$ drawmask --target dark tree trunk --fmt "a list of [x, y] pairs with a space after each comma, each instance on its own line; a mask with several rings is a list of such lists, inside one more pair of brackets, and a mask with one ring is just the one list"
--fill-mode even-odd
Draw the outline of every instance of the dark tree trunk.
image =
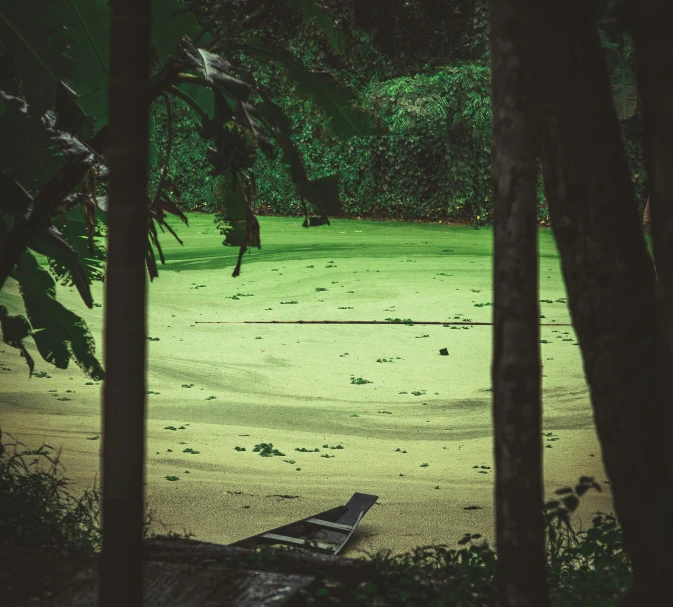
[[[660, 467], [660, 482], [666, 494], [659, 494], [657, 528], [653, 533], [657, 545], [652, 558], [658, 559], [662, 552], [667, 555], [655, 567], [652, 578], [642, 573], [637, 574], [634, 600], [639, 600], [648, 595], [642, 593], [649, 584], [664, 583], [658, 589], [662, 596], [673, 598], [673, 466], [673, 441], [671, 435], [659, 432], [659, 427], [673, 428], [673, 387], [670, 374], [673, 348], [673, 87], [670, 82], [673, 71], [673, 53], [669, 23], [662, 17], [670, 12], [670, 3], [662, 0], [628, 0], [627, 5], [627, 21], [631, 28], [637, 53], [638, 81], [643, 113], [645, 162], [650, 188], [648, 200], [651, 216], [647, 218], [650, 224], [657, 281], [659, 336], [664, 353], [658, 373], [658, 382], [660, 393], [660, 413], [647, 420], [650, 437], [661, 442], [657, 447], [664, 462]], [[667, 566], [669, 578], [657, 578], [657, 571], [664, 577]]]
[[[643, 111], [645, 161], [650, 189], [644, 220], [651, 225], [654, 256], [658, 282], [660, 302], [660, 318], [662, 329], [669, 340], [673, 340], [673, 87], [670, 82], [673, 71], [673, 49], [669, 24], [662, 17], [671, 3], [660, 0], [629, 0], [627, 18], [632, 30], [637, 54], [639, 78], [638, 82]], [[673, 445], [669, 446], [673, 452]]]
[[99, 604], [106, 607], [134, 607], [142, 605], [142, 532], [144, 509], [146, 350], [146, 292], [145, 259], [148, 217], [146, 188], [147, 184], [150, 0], [115, 0], [112, 5], [111, 52], [111, 72], [109, 86], [111, 140], [107, 157], [110, 166], [108, 240], [108, 258], [105, 288], [105, 321], [104, 344], [106, 374], [103, 399], [103, 447], [102, 486], [103, 544], [100, 573]]
[[673, 596], [673, 548], [658, 531], [659, 507], [666, 494], [671, 477], [670, 447], [673, 443], [670, 398], [664, 379], [670, 376], [673, 361], [657, 322], [657, 287], [653, 263], [647, 251], [616, 116], [613, 110], [607, 72], [590, 2], [569, 0], [563, 3], [545, 3], [544, 15], [540, 9], [529, 10], [530, 34], [535, 40], [537, 98], [536, 102], [545, 186], [554, 233], [559, 247], [572, 318], [579, 339], [605, 466], [611, 482], [614, 506], [623, 529], [626, 549], [634, 567], [634, 589], [623, 605], [661, 606]]
[[493, 0], [490, 14], [492, 79], [494, 220], [494, 343], [492, 372], [496, 475], [495, 480], [496, 535], [498, 561], [496, 577], [498, 607], [544, 607], [549, 605], [547, 581], [543, 508], [541, 417], [541, 375], [539, 329], [536, 188], [536, 157], [530, 110], [530, 42], [525, 35], [528, 2], [520, 0]]

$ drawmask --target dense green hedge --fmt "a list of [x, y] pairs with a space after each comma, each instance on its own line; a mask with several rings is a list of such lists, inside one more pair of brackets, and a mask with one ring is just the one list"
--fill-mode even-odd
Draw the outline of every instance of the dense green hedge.
[[[399, 77], [380, 82], [373, 80], [359, 91], [359, 103], [370, 111], [390, 132], [381, 136], [356, 137], [346, 141], [337, 141], [326, 128], [323, 114], [312, 100], [300, 98], [281, 83], [274, 85], [278, 103], [289, 114], [295, 128], [294, 140], [302, 153], [310, 179], [339, 174], [341, 198], [344, 204], [342, 216], [426, 220], [467, 220], [481, 225], [490, 223], [492, 215], [491, 152], [490, 67], [482, 61], [461, 63], [410, 76]], [[206, 145], [195, 131], [197, 124], [189, 110], [172, 100], [174, 127], [170, 174], [182, 197], [185, 210], [212, 212], [217, 208], [213, 188], [218, 179], [209, 175], [205, 152]], [[282, 169], [279, 157], [272, 161], [258, 153], [255, 169], [258, 198], [256, 211], [261, 214], [301, 215], [302, 207], [289, 179]], [[637, 201], [642, 211], [646, 200], [641, 137], [637, 119], [623, 123], [624, 142], [634, 180]], [[166, 113], [162, 101], [153, 107], [155, 126], [153, 137], [159, 148], [159, 166], [152, 169], [152, 183], [156, 183], [167, 140]], [[541, 177], [538, 179], [538, 218], [543, 225], [548, 219]], [[268, 85], [271, 81], [268, 72], [259, 77]]]

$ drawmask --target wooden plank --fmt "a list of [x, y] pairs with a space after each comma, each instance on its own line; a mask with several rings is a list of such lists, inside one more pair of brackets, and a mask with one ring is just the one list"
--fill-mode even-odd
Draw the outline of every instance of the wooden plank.
[[351, 530], [343, 540], [339, 546], [334, 552], [335, 555], [338, 555], [339, 553], [345, 546], [350, 539], [354, 532], [357, 526], [364, 515], [364, 512], [361, 511], [358, 516], [357, 520], [352, 526]]
[[306, 523], [308, 523], [325, 528], [340, 530], [346, 533], [350, 532], [352, 529], [352, 525], [348, 525], [322, 520], [315, 518], [306, 519]]
[[[284, 543], [303, 547], [307, 545], [308, 541], [304, 539], [288, 536], [271, 533], [265, 533], [260, 536], [266, 539], [273, 540]], [[315, 542], [316, 547], [327, 550], [333, 550], [334, 546], [330, 544]]]

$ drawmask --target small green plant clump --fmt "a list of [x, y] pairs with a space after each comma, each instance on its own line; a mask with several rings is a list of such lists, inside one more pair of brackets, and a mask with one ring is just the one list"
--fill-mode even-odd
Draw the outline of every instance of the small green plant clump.
[[260, 456], [264, 457], [279, 456], [285, 456], [285, 454], [274, 448], [272, 443], [259, 443], [253, 448], [253, 452], [259, 452]]
[[373, 383], [372, 381], [365, 379], [361, 377], [357, 377], [351, 376], [350, 383], [356, 385], [361, 385]]

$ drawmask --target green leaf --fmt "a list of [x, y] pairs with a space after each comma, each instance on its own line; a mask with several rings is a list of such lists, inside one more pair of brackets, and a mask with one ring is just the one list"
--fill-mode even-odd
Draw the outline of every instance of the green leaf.
[[281, 48], [272, 46], [266, 46], [252, 36], [246, 42], [244, 50], [253, 54], [261, 55], [269, 60], [275, 61], [282, 66], [301, 92], [310, 96], [323, 108], [330, 120], [329, 127], [335, 135], [344, 139], [353, 136], [384, 134], [385, 130], [375, 126], [368, 114], [361, 110], [350, 107], [355, 98], [349, 89], [340, 85], [330, 78], [312, 73], [298, 62], [291, 53]]
[[4, 216], [0, 212], [0, 256], [2, 256], [4, 252], [5, 244], [9, 235], [10, 231], [13, 226], [14, 222], [13, 218]]
[[21, 185], [1, 170], [0, 171], [0, 212], [12, 215], [20, 215], [25, 218], [31, 211], [33, 207], [33, 199]]
[[39, 120], [24, 113], [19, 105], [0, 95], [0, 106], [6, 107], [6, 111], [0, 117], [0, 167], [9, 175], [30, 192], [36, 193], [64, 163], [64, 158], [60, 153], [57, 145]]
[[226, 92], [236, 99], [247, 100], [252, 90], [252, 86], [230, 75], [234, 70], [233, 66], [220, 56], [195, 46], [188, 36], [183, 36], [179, 45], [178, 55], [180, 62], [206, 80], [219, 86]]
[[[87, 168], [103, 160], [87, 145], [72, 133], [62, 130], [58, 130], [57, 125], [68, 126], [69, 121], [75, 129], [82, 123], [81, 116], [75, 115], [72, 105], [68, 106], [63, 99], [59, 99], [59, 106], [64, 112], [63, 116], [58, 115], [54, 110], [49, 110], [39, 117], [35, 117], [36, 110], [21, 98], [9, 95], [0, 90], [0, 104], [9, 105], [10, 109], [0, 119], [0, 125], [4, 119], [10, 121], [9, 130], [14, 126], [16, 133], [15, 137], [2, 140], [4, 145], [0, 145], [0, 162], [12, 176], [36, 189], [49, 178], [55, 170], [63, 165], [63, 156], [67, 156], [70, 164], [82, 164]], [[68, 90], [61, 83], [60, 90]], [[60, 148], [62, 156], [56, 151]]]
[[95, 343], [84, 320], [68, 309], [55, 299], [55, 283], [50, 274], [39, 266], [33, 255], [26, 251], [21, 257], [13, 273], [19, 284], [19, 290], [24, 302], [27, 314], [32, 326], [43, 330], [32, 335], [38, 349], [44, 360], [53, 364], [59, 368], [66, 369], [71, 358], [93, 380], [104, 380], [104, 370], [94, 355]]
[[275, 139], [280, 146], [282, 151], [282, 159], [284, 163], [290, 166], [289, 175], [295, 185], [306, 183], [307, 176], [298, 150], [292, 139], [292, 125], [290, 119], [278, 105], [274, 103], [270, 96], [264, 90], [258, 92], [264, 101], [257, 105], [257, 111], [259, 116], [273, 135]]
[[637, 84], [635, 76], [630, 68], [626, 65], [620, 65], [614, 71], [611, 78], [611, 87], [613, 95], [613, 102], [617, 115], [620, 120], [625, 120], [633, 116], [637, 105], [638, 97]]
[[91, 127], [93, 122], [86, 114], [77, 102], [77, 93], [61, 80], [57, 86], [56, 96], [54, 101], [56, 116], [56, 121], [54, 125], [54, 129], [74, 134], [83, 139], [87, 139], [92, 136], [91, 129], [85, 127]]
[[[197, 38], [202, 30], [193, 12], [186, 10], [186, 3], [180, 0], [161, 0], [152, 3], [151, 45], [156, 49], [160, 63], [164, 65], [172, 55], [176, 53], [177, 46], [182, 36], [186, 35], [193, 40]], [[207, 43], [210, 38], [206, 33], [198, 43]]]
[[[67, 269], [83, 301], [89, 309], [93, 309], [93, 300], [89, 286], [92, 280], [91, 269], [91, 260], [88, 265], [80, 263], [80, 259], [89, 259], [90, 254], [88, 250], [85, 224], [79, 224], [70, 220], [65, 226], [63, 234], [53, 225], [46, 229], [41, 229], [36, 237], [29, 245], [31, 249], [40, 254], [52, 259]], [[81, 211], [81, 208], [73, 208], [68, 213]], [[99, 269], [99, 265], [95, 265], [95, 269]]]
[[38, 110], [40, 114], [52, 106], [58, 82], [72, 69], [72, 61], [67, 52], [68, 37], [66, 29], [60, 26], [65, 25], [54, 13], [54, 3], [49, 0], [36, 0], [32, 2], [25, 2], [21, 0], [5, 0], [0, 11], [0, 38], [10, 53], [21, 76], [23, 94]]
[[224, 183], [222, 190], [222, 210], [218, 212], [215, 221], [221, 233], [225, 238], [222, 244], [226, 246], [242, 246], [245, 242], [245, 226], [247, 203], [239, 184], [233, 192], [231, 186], [232, 178], [229, 174], [223, 177]]
[[[5, 0], [0, 11], [0, 38], [9, 50], [21, 75], [24, 95], [40, 114], [52, 106], [58, 82], [64, 79], [80, 97], [80, 104], [88, 115], [95, 117], [94, 129], [98, 131], [107, 121], [107, 81], [109, 72], [110, 22], [111, 11], [107, 2], [88, 0], [64, 0], [58, 3], [51, 0]], [[185, 3], [179, 0], [162, 0], [152, 3], [152, 18], [151, 41], [163, 66], [175, 50], [182, 35], [196, 37], [201, 30], [193, 13], [185, 10]]]
[[235, 108], [234, 114], [236, 119], [239, 124], [244, 124], [250, 131], [255, 141], [264, 152], [268, 154], [274, 149], [272, 145], [260, 129], [260, 124], [252, 117], [259, 114], [257, 110], [253, 105], [244, 101], [238, 101]]
[[29, 367], [29, 375], [33, 375], [34, 363], [32, 358], [23, 344], [23, 340], [32, 333], [30, 325], [27, 319], [23, 316], [9, 316], [6, 306], [0, 306], [0, 329], [2, 333], [3, 342], [10, 346], [20, 350]]

